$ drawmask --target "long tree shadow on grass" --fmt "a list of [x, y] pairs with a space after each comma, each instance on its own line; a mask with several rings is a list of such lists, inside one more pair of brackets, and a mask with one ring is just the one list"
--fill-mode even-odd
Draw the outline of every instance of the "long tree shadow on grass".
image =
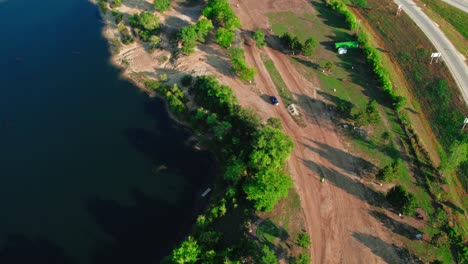
[[256, 232], [257, 237], [260, 239], [261, 244], [266, 245], [271, 249], [275, 251], [277, 256], [286, 257], [287, 255], [288, 249], [283, 246], [285, 243], [287, 247], [291, 246], [286, 242], [289, 238], [289, 233], [283, 228], [273, 223], [270, 219], [266, 219], [258, 225]]
[[405, 223], [396, 220], [390, 217], [384, 213], [373, 210], [370, 210], [369, 213], [371, 215], [375, 218], [377, 219], [384, 224], [384, 225], [395, 233], [406, 237], [409, 239], [415, 239], [416, 234], [420, 233], [418, 229], [411, 226]]
[[346, 24], [343, 16], [337, 14], [335, 11], [331, 10], [324, 1], [316, 0], [311, 0], [310, 2], [314, 9], [318, 11], [319, 15], [317, 16], [323, 19], [321, 20], [327, 25], [334, 28], [346, 28]]
[[356, 181], [341, 173], [335, 170], [324, 167], [311, 160], [303, 160], [304, 164], [312, 171], [324, 177], [326, 182], [333, 184], [359, 199], [360, 199], [374, 206], [386, 206], [383, 196], [377, 192], [367, 187], [359, 181]]
[[376, 255], [380, 257], [387, 263], [415, 264], [424, 264], [421, 260], [405, 248], [400, 247], [394, 244], [390, 244], [375, 236], [370, 235], [356, 232], [352, 236], [358, 241], [367, 247]]
[[72, 264], [77, 263], [69, 256], [68, 256], [63, 248], [44, 238], [40, 237], [30, 238], [23, 235], [15, 234], [6, 234], [2, 240], [0, 247], [0, 263], [5, 264], [30, 264], [34, 263], [41, 264]]

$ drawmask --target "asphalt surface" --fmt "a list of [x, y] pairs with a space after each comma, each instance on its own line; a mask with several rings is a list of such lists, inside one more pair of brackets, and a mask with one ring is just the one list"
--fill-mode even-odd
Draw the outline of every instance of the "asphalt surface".
[[441, 0], [463, 11], [468, 13], [468, 1], [466, 0]]
[[[433, 52], [440, 52], [442, 56], [441, 60], [445, 61], [457, 84], [466, 104], [468, 104], [468, 68], [464, 61], [464, 57], [456, 49], [442, 32], [436, 24], [427, 17], [419, 7], [411, 0], [394, 0], [394, 3], [403, 5], [403, 11], [419, 26], [436, 48]], [[447, 0], [453, 2], [456, 0]]]

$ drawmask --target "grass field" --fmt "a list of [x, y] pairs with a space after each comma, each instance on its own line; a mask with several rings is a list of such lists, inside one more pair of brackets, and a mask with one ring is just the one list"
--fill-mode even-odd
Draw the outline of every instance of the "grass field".
[[[352, 33], [344, 29], [345, 25], [341, 18], [324, 6], [323, 2], [312, 0], [312, 4], [317, 11], [317, 14], [306, 14], [286, 12], [269, 14], [270, 23], [275, 34], [280, 35], [287, 31], [297, 36], [302, 40], [308, 38], [311, 34], [320, 44], [312, 60], [301, 58], [290, 58], [298, 70], [306, 79], [313, 81], [319, 79], [321, 83], [321, 93], [332, 100], [345, 100], [352, 103], [358, 108], [362, 108], [368, 100], [375, 99], [379, 104], [379, 111], [383, 120], [379, 124], [366, 128], [371, 135], [366, 139], [350, 137], [353, 147], [352, 151], [364, 157], [379, 167], [389, 164], [392, 157], [400, 156], [407, 161], [397, 182], [405, 186], [417, 196], [420, 207], [428, 213], [432, 213], [433, 209], [431, 198], [421, 179], [413, 177], [414, 169], [411, 165], [415, 157], [408, 154], [410, 146], [401, 127], [389, 106], [385, 102], [384, 94], [379, 90], [371, 69], [360, 50], [349, 50], [345, 56], [338, 56], [333, 49], [333, 43], [337, 41], [354, 40]], [[431, 245], [422, 246], [409, 240], [404, 242], [411, 251], [429, 261], [436, 259], [442, 259], [451, 262], [450, 251], [446, 248], [436, 248]], [[409, 108], [404, 110], [418, 116], [421, 120], [424, 116], [417, 114], [428, 106], [427, 101], [420, 102], [410, 97]], [[318, 70], [317, 65], [324, 60], [329, 60], [336, 66], [331, 74], [325, 74]], [[415, 55], [419, 56], [415, 63], [421, 63], [423, 55], [425, 45], [419, 46], [419, 35], [415, 34], [418, 48]], [[381, 140], [381, 134], [388, 130], [391, 134], [393, 148]], [[403, 56], [404, 52], [396, 52], [384, 50], [378, 50], [383, 53]], [[429, 70], [429, 74], [436, 70], [443, 71], [444, 65], [437, 65]], [[401, 84], [400, 89], [407, 85], [406, 80], [400, 78], [396, 84]], [[391, 75], [401, 75], [405, 73], [391, 69]], [[389, 68], [393, 66], [392, 61], [388, 60], [384, 62]], [[376, 13], [374, 23], [382, 24]], [[425, 74], [428, 73], [420, 66], [417, 70]], [[403, 41], [410, 41], [410, 36], [403, 36]], [[398, 41], [398, 36], [392, 36], [393, 40]], [[424, 232], [430, 233], [432, 231], [427, 228]], [[379, 31], [383, 35], [384, 28]], [[417, 99], [422, 94], [417, 94]], [[392, 35], [393, 29], [389, 29]], [[423, 35], [422, 39], [426, 40]]]
[[305, 220], [303, 215], [299, 197], [293, 188], [290, 190], [287, 198], [281, 200], [272, 213], [260, 215], [264, 220], [261, 222], [256, 231], [256, 235], [267, 244], [274, 249], [278, 255], [284, 258], [297, 255], [301, 250], [294, 244], [298, 236], [305, 228]]
[[442, 1], [432, 0], [420, 0], [425, 3], [426, 3], [428, 7], [436, 12], [453, 26], [459, 33], [463, 35], [466, 40], [468, 37], [468, 13], [467, 13]]
[[[424, 6], [420, 5], [423, 11], [435, 22], [439, 25], [439, 27], [457, 49], [461, 53], [466, 57], [468, 57], [468, 43], [467, 38], [462, 35], [453, 25], [449, 23], [447, 19], [442, 16], [441, 14], [434, 10], [433, 5], [428, 5]], [[468, 14], [465, 14], [466, 18], [465, 21], [468, 21]], [[442, 5], [446, 3], [441, 2]]]
[[[443, 147], [442, 155], [455, 140], [466, 140], [467, 134], [462, 134], [458, 124], [468, 113], [466, 106], [458, 95], [458, 90], [445, 64], [441, 63], [431, 65], [427, 63], [428, 54], [434, 49], [427, 38], [414, 24], [408, 16], [400, 16], [396, 20], [393, 11], [392, 0], [369, 0], [370, 10], [356, 9], [359, 14], [366, 19], [369, 24], [374, 25], [377, 34], [384, 43], [384, 48], [387, 54], [400, 65], [402, 72], [406, 79], [411, 92], [420, 102], [420, 111], [415, 111], [427, 117], [435, 134]], [[448, 200], [465, 211], [461, 197], [466, 195], [465, 191], [454, 183], [459, 181], [448, 181]], [[459, 211], [452, 214], [459, 220], [461, 225], [466, 224], [466, 217]], [[468, 238], [468, 233], [464, 229], [463, 235]], [[411, 114], [412, 110], [407, 112]]]

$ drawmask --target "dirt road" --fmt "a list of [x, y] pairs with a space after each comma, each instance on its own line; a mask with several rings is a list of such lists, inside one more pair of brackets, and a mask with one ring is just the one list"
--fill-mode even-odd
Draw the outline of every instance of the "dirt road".
[[[313, 263], [408, 263], [400, 257], [398, 246], [392, 244], [391, 236], [380, 221], [371, 215], [373, 193], [356, 174], [365, 161], [347, 151], [330, 117], [331, 113], [324, 108], [324, 98], [317, 97], [316, 89], [320, 90], [319, 83], [310, 83], [300, 76], [291, 63], [288, 57], [277, 50], [267, 47], [261, 49], [273, 61], [290, 91], [295, 95], [296, 102], [305, 116], [307, 127], [303, 129], [294, 122], [284, 106], [273, 106], [260, 97], [258, 93], [265, 95], [279, 95], [260, 57], [260, 50], [253, 45], [245, 45], [247, 64], [256, 66], [260, 74], [255, 78], [257, 95], [252, 89], [246, 89], [243, 84], [231, 79], [231, 85], [242, 104], [254, 108], [264, 117], [277, 117], [281, 119], [286, 133], [292, 137], [296, 145], [288, 166], [301, 199], [301, 203], [306, 217], [307, 228], [313, 241], [311, 251]], [[268, 32], [269, 27], [266, 13], [292, 10], [316, 13], [307, 1], [297, 0], [245, 0], [239, 2], [235, 0], [231, 2], [243, 26], [243, 30], [251, 31], [260, 28]], [[326, 177], [325, 183], [319, 183], [320, 174]]]

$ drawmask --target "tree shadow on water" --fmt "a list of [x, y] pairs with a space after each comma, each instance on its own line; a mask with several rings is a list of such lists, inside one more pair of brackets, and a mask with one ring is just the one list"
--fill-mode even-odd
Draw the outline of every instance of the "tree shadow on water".
[[6, 234], [4, 239], [0, 239], [0, 263], [5, 264], [73, 264], [77, 263], [66, 254], [63, 248], [46, 239], [41, 237], [29, 238], [23, 235], [15, 234]]
[[370, 235], [356, 232], [352, 236], [358, 241], [367, 247], [376, 255], [382, 258], [385, 262], [390, 263], [413, 264], [422, 264], [423, 262], [417, 257], [411, 253], [408, 249], [400, 247], [394, 244], [390, 244], [375, 236]]
[[[140, 263], [138, 264], [156, 263], [166, 255], [177, 241], [181, 239], [184, 233], [189, 227], [190, 223], [194, 221], [193, 217], [186, 212], [193, 212], [193, 208], [188, 207], [182, 208], [171, 206], [166, 202], [149, 196], [140, 191], [134, 190], [131, 194], [133, 201], [131, 205], [122, 205], [115, 201], [96, 198], [88, 200], [85, 205], [87, 210], [94, 218], [101, 230], [111, 238], [110, 241], [100, 241], [94, 251], [92, 264], [106, 264], [110, 263], [117, 264]], [[193, 204], [189, 201], [194, 197], [185, 197], [185, 204]]]

